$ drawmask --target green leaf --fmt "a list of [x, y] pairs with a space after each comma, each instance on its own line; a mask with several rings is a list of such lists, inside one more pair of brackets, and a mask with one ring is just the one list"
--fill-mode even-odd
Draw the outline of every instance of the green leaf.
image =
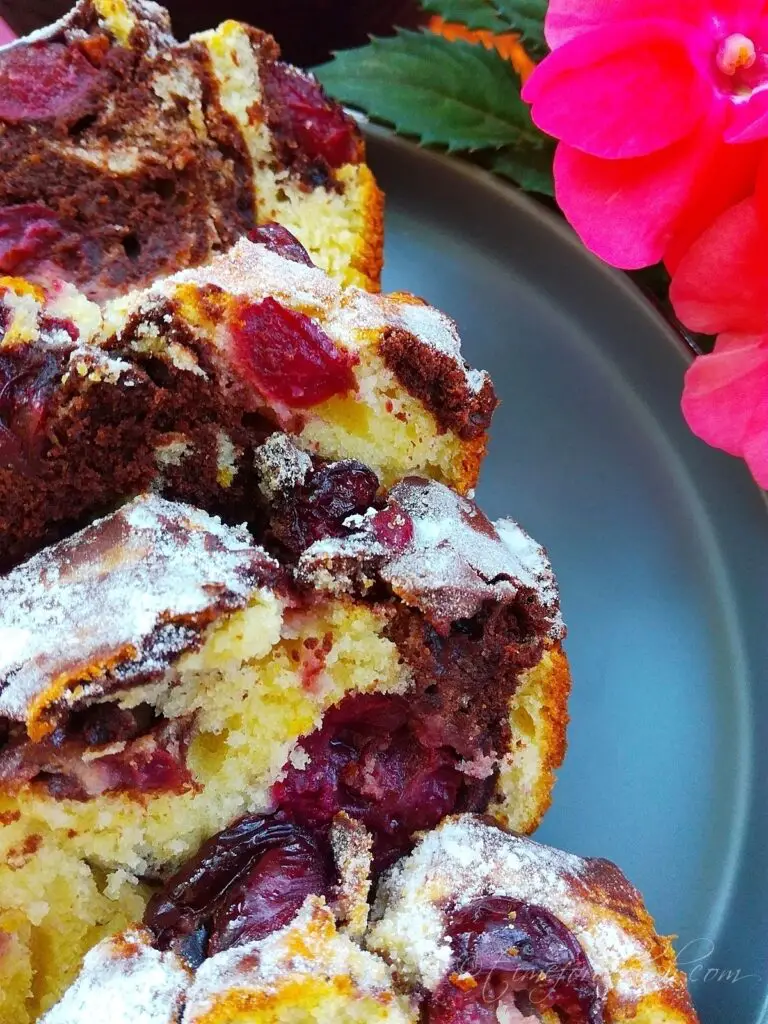
[[502, 176], [510, 179], [527, 191], [554, 197], [553, 162], [554, 144], [541, 147], [535, 148], [525, 146], [507, 147], [493, 153], [488, 165], [489, 169]]
[[543, 137], [532, 124], [529, 109], [520, 97], [520, 81], [512, 65], [495, 51], [460, 40], [449, 41], [435, 34], [400, 30], [396, 36], [385, 39], [373, 38], [368, 46], [338, 53], [333, 61], [315, 70], [319, 79], [330, 94], [340, 101], [361, 109], [373, 119], [392, 124], [399, 132], [418, 137], [423, 144], [443, 144], [450, 150], [472, 150], [524, 143], [535, 149], [544, 145]]
[[544, 58], [549, 51], [544, 34], [544, 22], [547, 10], [548, 0], [492, 0], [494, 6], [497, 10], [502, 19], [506, 21], [508, 28], [519, 33], [527, 51], [533, 59], [538, 61]]
[[472, 30], [480, 29], [490, 31], [497, 34], [509, 31], [509, 23], [499, 17], [494, 4], [494, 0], [422, 0], [421, 6], [427, 11], [441, 16], [447, 21], [461, 24]]

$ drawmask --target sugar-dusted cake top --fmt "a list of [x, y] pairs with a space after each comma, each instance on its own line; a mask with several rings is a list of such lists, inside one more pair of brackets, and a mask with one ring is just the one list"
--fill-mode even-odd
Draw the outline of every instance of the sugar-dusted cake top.
[[[243, 300], [252, 306], [268, 299], [313, 319], [337, 349], [358, 359], [368, 349], [375, 351], [407, 391], [422, 400], [444, 429], [455, 430], [463, 438], [479, 437], [487, 430], [497, 400], [488, 374], [471, 368], [464, 363], [457, 326], [446, 314], [407, 294], [377, 295], [355, 287], [345, 288], [313, 265], [287, 257], [266, 245], [243, 238], [233, 248], [201, 267], [181, 272], [157, 283], [145, 293], [134, 293], [107, 306], [105, 313], [106, 328], [119, 331], [126, 322], [134, 323], [143, 312], [151, 322], [154, 309], [165, 300], [177, 300], [188, 319], [224, 323], [243, 318]], [[221, 351], [231, 354], [227, 335], [221, 330], [211, 334]], [[212, 291], [239, 301], [225, 305]]]
[[[147, 494], [73, 537], [45, 550], [0, 580], [0, 715], [19, 721], [35, 720], [62, 702], [64, 708], [97, 693], [159, 677], [174, 658], [196, 646], [203, 631], [217, 616], [244, 607], [258, 584], [275, 579], [280, 569], [243, 528], [230, 528], [203, 512]], [[44, 734], [50, 727], [42, 722], [38, 723]]]
[[386, 509], [349, 519], [350, 536], [319, 541], [310, 546], [300, 560], [300, 571], [317, 585], [339, 590], [365, 588], [374, 576], [386, 582], [404, 602], [419, 607], [436, 626], [474, 617], [487, 605], [514, 601], [526, 589], [539, 607], [530, 609], [543, 617], [543, 628], [554, 640], [564, 636], [556, 582], [546, 552], [512, 519], [493, 525], [475, 504], [440, 483], [413, 477], [398, 483], [389, 493]]
[[87, 954], [80, 976], [58, 1004], [43, 1019], [43, 1024], [142, 1024], [176, 1024], [180, 1021], [186, 991], [191, 982], [191, 972], [173, 951], [161, 952], [152, 946], [152, 937], [145, 929], [135, 928], [100, 943]]
[[403, 1024], [416, 1020], [408, 1010], [407, 1000], [396, 995], [391, 974], [383, 960], [365, 951], [336, 929], [333, 915], [320, 898], [310, 896], [290, 925], [258, 942], [229, 949], [205, 961], [198, 971], [188, 997], [184, 1018], [185, 1024], [216, 1024], [227, 1019], [225, 1009], [234, 1000], [245, 1010], [261, 1011], [266, 1019], [289, 1019], [301, 1007], [307, 1014], [307, 1018], [331, 1022], [334, 1010], [341, 1014], [347, 1006], [356, 1008], [362, 1020], [362, 1007], [368, 1010], [367, 1020]]
[[[446, 819], [439, 828], [423, 836], [412, 855], [398, 863], [380, 885], [372, 915], [378, 920], [369, 936], [369, 947], [388, 956], [396, 969], [414, 983], [435, 991], [456, 968], [452, 919], [473, 907], [483, 906], [489, 917], [495, 898], [514, 899], [520, 906], [540, 908], [567, 929], [585, 953], [595, 980], [598, 1000], [607, 999], [612, 1011], [630, 1010], [646, 997], [690, 1010], [684, 979], [675, 969], [674, 954], [668, 941], [659, 937], [637, 891], [614, 864], [602, 859], [582, 858], [511, 833], [487, 819], [471, 814]], [[696, 1020], [692, 1013], [680, 1020]]]

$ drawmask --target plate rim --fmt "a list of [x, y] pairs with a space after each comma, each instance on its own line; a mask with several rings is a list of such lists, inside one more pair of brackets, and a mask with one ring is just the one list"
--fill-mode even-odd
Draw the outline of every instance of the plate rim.
[[[391, 156], [401, 154], [404, 159], [432, 165], [444, 174], [448, 170], [457, 183], [464, 181], [483, 190], [489, 197], [503, 203], [513, 211], [567, 248], [572, 257], [588, 264], [591, 272], [603, 279], [604, 285], [620, 292], [633, 308], [634, 314], [649, 320], [686, 366], [692, 363], [696, 355], [686, 340], [655, 305], [625, 273], [607, 265], [585, 247], [564, 219], [541, 203], [524, 194], [512, 184], [465, 160], [421, 146], [415, 141], [399, 136], [389, 129], [361, 119], [364, 133], [372, 145], [371, 164], [375, 172], [375, 149], [382, 146]], [[757, 771], [761, 758], [757, 745], [759, 725], [768, 726], [768, 714], [758, 715], [755, 705], [756, 688], [760, 685], [760, 659], [754, 655], [762, 649], [755, 637], [755, 629], [739, 629], [742, 650], [749, 655], [750, 670], [745, 688], [745, 710], [748, 717], [746, 732], [749, 745], [741, 834], [722, 869], [734, 879], [735, 897], [732, 891], [717, 919], [716, 935], [720, 937], [725, 925], [734, 915], [738, 921], [739, 904], [744, 895], [745, 871], [759, 884], [760, 877], [755, 838], [760, 832], [760, 794], [768, 795], [768, 786], [761, 782]], [[768, 1024], [768, 974], [762, 975], [754, 1009], [757, 1015], [751, 1024]], [[753, 480], [744, 478], [743, 485], [745, 499], [749, 492], [758, 499], [760, 516], [768, 516], [768, 492], [760, 488]], [[716, 524], [724, 522], [723, 511], [712, 509], [712, 521]], [[701, 473], [689, 467], [694, 482], [701, 479]], [[737, 469], [747, 474], [746, 468], [738, 466], [738, 459], [728, 456]], [[731, 590], [739, 588], [739, 578], [733, 575]], [[729, 547], [719, 544], [721, 554], [727, 552]], [[678, 453], [683, 463], [688, 463], [684, 453]], [[705, 493], [696, 496], [703, 501]]]
[[[395, 131], [374, 123], [356, 114], [364, 135], [368, 141], [422, 160], [432, 162], [490, 191], [502, 202], [541, 224], [545, 230], [556, 234], [561, 242], [579, 258], [587, 260], [593, 270], [622, 290], [625, 295], [642, 314], [652, 318], [669, 343], [692, 365], [696, 358], [706, 354], [697, 350], [629, 277], [626, 273], [606, 263], [586, 247], [565, 219], [512, 183], [456, 155], [437, 151], [421, 145], [417, 141], [398, 135]], [[768, 512], [768, 489], [763, 489], [753, 479], [750, 484]], [[736, 462], [741, 461], [737, 456], [728, 456]], [[384, 221], [386, 238], [386, 211]]]

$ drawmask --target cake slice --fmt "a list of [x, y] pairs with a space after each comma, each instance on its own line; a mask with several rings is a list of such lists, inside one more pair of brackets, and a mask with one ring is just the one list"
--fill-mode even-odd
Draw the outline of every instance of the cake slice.
[[[259, 548], [242, 528], [229, 528], [202, 512], [148, 494], [0, 578], [0, 856], [0, 922], [16, 921], [15, 958], [0, 961], [6, 999], [15, 999], [19, 1024], [58, 997], [90, 945], [141, 916], [155, 878], [169, 876], [202, 842], [241, 815], [255, 832], [290, 826], [326, 841], [340, 813], [366, 826], [373, 839], [369, 854], [350, 839], [344, 857], [364, 880], [370, 858], [379, 872], [410, 847], [413, 834], [454, 811], [494, 809], [521, 828], [534, 828], [550, 799], [555, 770], [563, 753], [569, 680], [556, 587], [544, 551], [511, 521], [494, 527], [471, 502], [435, 482], [412, 477], [382, 493], [376, 476], [361, 463], [315, 460], [275, 434], [255, 453], [263, 515]], [[33, 951], [41, 946], [52, 950], [41, 978]], [[346, 914], [358, 934], [363, 926], [359, 906]]]
[[168, 15], [159, 5], [141, 0], [79, 0], [70, 13], [55, 24], [0, 49], [0, 273], [21, 275], [43, 285], [61, 279], [76, 284], [92, 299], [119, 294], [181, 268], [199, 265], [262, 222], [279, 219], [300, 238], [318, 262], [342, 280], [377, 289], [382, 259], [381, 196], [365, 160], [364, 146], [354, 121], [326, 97], [313, 77], [279, 61], [279, 50], [271, 36], [233, 21], [182, 44], [173, 39]]
[[193, 503], [236, 522], [254, 522], [259, 503], [253, 469], [254, 449], [275, 429], [290, 429], [304, 449], [328, 458], [357, 458], [372, 467], [386, 485], [412, 471], [442, 480], [464, 492], [475, 485], [496, 400], [489, 377], [464, 366], [456, 326], [442, 313], [408, 296], [374, 296], [354, 287], [343, 288], [310, 262], [305, 250], [283, 229], [275, 225], [258, 229], [257, 242], [244, 240], [203, 268], [179, 274], [100, 308], [66, 284], [42, 289], [17, 278], [0, 280], [0, 572], [51, 540], [147, 488]]
[[451, 818], [421, 839], [413, 853], [399, 862], [380, 884], [365, 945], [389, 962], [404, 989], [417, 993], [422, 1020], [434, 1024], [496, 1023], [589, 1024], [696, 1024], [696, 1017], [670, 941], [659, 936], [638, 892], [612, 862], [599, 859], [584, 859], [512, 834], [486, 819], [465, 815]]
[[[669, 939], [659, 936], [638, 892], [612, 862], [578, 857], [508, 832], [487, 818], [460, 814], [420, 837], [415, 848], [379, 880], [369, 925], [358, 947], [334, 915], [325, 866], [333, 861], [326, 849], [296, 857], [294, 834], [256, 847], [243, 823], [214, 838], [150, 903], [142, 931], [145, 958], [168, 963], [164, 988], [172, 988], [183, 962], [190, 972], [180, 1024], [359, 1024], [370, 1021], [407, 1024], [698, 1024]], [[76, 985], [44, 1020], [46, 1024], [87, 1024], [83, 998], [112, 1002], [128, 1021], [132, 1007], [143, 1007], [147, 999], [127, 972], [104, 971], [104, 962], [123, 941], [104, 942], [88, 958]], [[146, 1024], [168, 1023], [167, 1002]]]

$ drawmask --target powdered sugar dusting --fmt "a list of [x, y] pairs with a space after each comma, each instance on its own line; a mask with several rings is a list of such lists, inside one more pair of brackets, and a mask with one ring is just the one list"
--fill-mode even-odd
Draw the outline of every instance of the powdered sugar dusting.
[[344, 349], [356, 350], [389, 328], [407, 330], [420, 343], [449, 356], [463, 372], [472, 393], [478, 393], [489, 379], [485, 373], [468, 370], [461, 357], [460, 339], [454, 322], [435, 308], [406, 297], [374, 295], [355, 287], [344, 288], [319, 269], [284, 258], [263, 245], [242, 238], [232, 249], [200, 268], [183, 271], [155, 285], [151, 293], [171, 297], [178, 285], [192, 284], [201, 287], [212, 285], [236, 296], [244, 296], [256, 301], [271, 296], [291, 307], [315, 317], [329, 336]]
[[43, 1018], [41, 1024], [82, 1024], [104, 1022], [110, 1024], [176, 1024], [180, 1019], [184, 996], [191, 980], [189, 972], [174, 952], [160, 952], [152, 947], [150, 934], [142, 928], [103, 941], [87, 954], [80, 976], [58, 1004]]
[[[437, 627], [476, 615], [486, 602], [511, 602], [523, 586], [532, 589], [551, 621], [549, 631], [554, 638], [564, 635], [555, 580], [543, 550], [511, 521], [504, 521], [500, 535], [476, 505], [440, 483], [409, 477], [390, 491], [388, 509], [403, 516], [403, 524], [413, 524], [410, 536], [405, 544], [388, 543], [377, 526], [382, 518], [373, 511], [344, 524], [356, 530], [350, 537], [323, 540], [310, 546], [301, 558], [299, 570], [317, 586], [353, 590], [362, 577], [383, 579], [404, 602], [418, 606]], [[395, 520], [391, 528], [399, 530]]]
[[437, 309], [426, 304], [410, 302], [392, 302], [392, 312], [402, 327], [436, 350], [459, 360], [461, 352], [461, 344], [455, 323], [446, 315]]
[[243, 238], [232, 248], [203, 266], [178, 273], [156, 284], [150, 291], [171, 297], [178, 285], [191, 284], [201, 287], [212, 285], [236, 296], [243, 296], [257, 301], [268, 296], [284, 299], [288, 305], [331, 312], [341, 298], [341, 287], [320, 269], [284, 258], [266, 247]]
[[199, 635], [216, 616], [244, 607], [259, 583], [278, 569], [277, 563], [255, 545], [245, 529], [225, 527], [219, 520], [197, 510], [147, 494], [66, 541], [47, 549], [0, 580], [0, 714], [24, 722], [32, 705], [65, 673], [76, 683], [88, 680], [89, 692], [107, 686], [142, 681], [161, 676], [175, 657], [197, 645]]
[[53, 39], [67, 30], [71, 25], [75, 18], [86, 5], [86, 0], [78, 0], [74, 7], [53, 23], [43, 26], [29, 34], [15, 39], [0, 48], [0, 53], [26, 45], [35, 44]]
[[189, 1024], [202, 1020], [214, 1007], [218, 998], [231, 994], [233, 990], [246, 992], [258, 998], [259, 994], [275, 995], [288, 979], [295, 985], [303, 975], [342, 980], [341, 987], [351, 1001], [367, 996], [391, 1003], [391, 1024], [405, 1023], [409, 1018], [398, 1011], [389, 970], [382, 960], [362, 950], [348, 938], [336, 932], [333, 916], [320, 897], [309, 897], [291, 924], [262, 940], [224, 951], [205, 961], [199, 969], [189, 996], [184, 1021]]
[[[672, 984], [672, 980], [658, 970], [648, 946], [628, 931], [608, 907], [617, 887], [621, 889], [622, 903], [641, 907], [640, 897], [612, 865], [584, 859], [507, 832], [475, 816], [465, 815], [446, 820], [438, 829], [424, 837], [412, 855], [395, 866], [380, 886], [373, 914], [377, 921], [367, 939], [369, 947], [386, 955], [396, 954], [395, 967], [433, 991], [441, 983], [451, 965], [450, 942], [446, 936], [445, 907], [461, 907], [486, 896], [505, 896], [545, 908], [567, 926], [581, 944], [604, 991], [613, 991], [622, 999], [633, 1000]], [[611, 871], [611, 892], [604, 876]]]
[[485, 372], [468, 368], [462, 359], [460, 337], [455, 322], [444, 313], [426, 304], [399, 301], [391, 304], [391, 313], [394, 323], [411, 334], [421, 343], [450, 357], [464, 369], [467, 383], [471, 392], [478, 395], [489, 381], [489, 376]]
[[373, 837], [361, 822], [348, 816], [345, 812], [340, 812], [335, 818], [329, 833], [329, 837], [340, 879], [333, 905], [333, 911], [338, 920], [344, 923], [346, 934], [356, 939], [361, 938], [366, 930], [369, 911], [369, 897], [372, 881]]
[[[0, 49], [0, 53], [7, 49], [53, 40], [65, 33], [70, 32], [76, 39], [80, 35], [79, 30], [74, 30], [72, 27], [87, 4], [86, 0], [80, 0], [59, 19], [9, 43]], [[159, 44], [168, 45], [175, 43], [173, 36], [161, 27], [167, 20], [167, 12], [161, 5], [150, 0], [126, 0], [126, 5], [131, 13], [144, 20], [151, 20], [154, 31], [150, 55], [154, 55]], [[101, 18], [99, 23], [104, 27], [109, 27]]]
[[522, 583], [537, 591], [544, 606], [551, 610], [553, 623], [550, 635], [555, 639], [560, 639], [566, 634], [559, 605], [559, 592], [553, 569], [544, 547], [539, 544], [514, 520], [506, 518], [494, 522], [496, 532], [516, 560], [518, 568], [518, 577]]

